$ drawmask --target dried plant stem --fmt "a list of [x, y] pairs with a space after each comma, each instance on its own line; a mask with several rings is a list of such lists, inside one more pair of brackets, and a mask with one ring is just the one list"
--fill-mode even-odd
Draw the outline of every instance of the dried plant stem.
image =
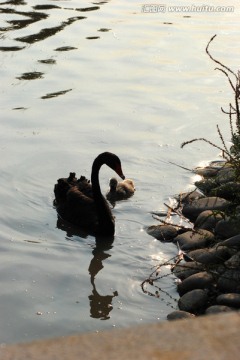
[[[185, 145], [198, 141], [203, 141], [209, 144], [223, 152], [225, 152], [225, 149], [222, 148], [208, 140], [204, 138], [197, 138], [190, 140], [182, 143], [181, 146], [182, 149]], [[228, 150], [227, 149], [227, 153], [230, 158], [231, 156]]]
[[229, 68], [225, 65], [221, 63], [221, 62], [217, 60], [210, 54], [208, 48], [209, 50], [209, 47], [210, 43], [214, 40], [217, 35], [216, 33], [209, 41], [206, 47], [206, 52], [211, 59], [212, 60], [216, 63], [218, 64], [234, 75], [236, 79], [237, 82], [238, 78], [237, 74], [236, 74]]

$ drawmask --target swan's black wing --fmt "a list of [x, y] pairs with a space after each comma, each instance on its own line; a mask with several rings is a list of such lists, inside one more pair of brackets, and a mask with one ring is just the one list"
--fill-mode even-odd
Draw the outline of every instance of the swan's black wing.
[[95, 226], [97, 222], [96, 210], [93, 198], [92, 190], [92, 186], [90, 182], [86, 177], [82, 176], [78, 179], [76, 178], [75, 173], [70, 173], [69, 178], [62, 178], [58, 179], [57, 183], [54, 187], [55, 201], [55, 205], [57, 209], [59, 215], [64, 219], [74, 224], [81, 226], [86, 226], [88, 227], [93, 225]]
[[66, 196], [68, 192], [72, 187], [76, 187], [85, 195], [92, 198], [93, 197], [92, 192], [92, 186], [89, 181], [86, 177], [82, 176], [78, 179], [76, 178], [76, 174], [72, 172], [71, 172], [68, 178], [61, 178], [57, 180], [57, 185], [56, 183], [54, 187], [55, 201], [56, 204], [62, 202], [66, 201]]
[[81, 176], [79, 180], [77, 180], [77, 186], [78, 190], [82, 192], [84, 195], [90, 198], [93, 198], [92, 188], [92, 184], [90, 182], [85, 176]]
[[57, 184], [55, 184], [54, 189], [55, 199], [55, 203], [64, 202], [66, 199], [66, 195], [68, 191], [72, 186], [76, 186], [77, 185], [77, 181], [76, 174], [71, 172], [68, 178], [61, 178], [57, 180]]

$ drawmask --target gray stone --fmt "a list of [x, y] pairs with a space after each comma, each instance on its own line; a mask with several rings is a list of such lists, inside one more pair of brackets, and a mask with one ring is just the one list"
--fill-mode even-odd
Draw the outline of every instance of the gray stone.
[[213, 231], [215, 228], [218, 221], [222, 220], [224, 216], [224, 214], [218, 211], [217, 212], [213, 210], [205, 210], [199, 214], [195, 222], [194, 227], [196, 229], [204, 229], [213, 232]]
[[231, 248], [235, 248], [240, 250], [240, 234], [236, 235], [225, 240], [218, 244], [221, 245], [226, 246]]
[[192, 275], [204, 270], [204, 265], [196, 262], [194, 261], [190, 262], [187, 262], [183, 264], [177, 264], [172, 270], [175, 276], [182, 280], [183, 280]]
[[227, 209], [231, 203], [226, 200], [222, 198], [218, 197], [205, 197], [207, 198], [203, 198], [196, 200], [195, 200], [190, 204], [188, 204], [184, 205], [182, 211], [183, 215], [191, 220], [195, 220], [199, 214], [206, 210], [210, 210], [223, 211]]
[[217, 282], [217, 285], [220, 290], [221, 291], [225, 293], [240, 293], [240, 270], [232, 269], [228, 269], [220, 276]]
[[240, 183], [234, 182], [228, 182], [226, 183], [221, 185], [215, 188], [211, 189], [209, 195], [213, 196], [217, 196], [225, 198], [226, 200], [233, 201], [240, 198]]
[[178, 201], [183, 204], [187, 204], [192, 203], [193, 200], [197, 200], [197, 199], [205, 197], [203, 194], [196, 190], [193, 191], [180, 194], [177, 198]]
[[214, 239], [214, 235], [210, 232], [206, 230], [199, 230], [198, 232], [190, 230], [181, 234], [180, 234], [174, 238], [174, 243], [178, 243], [181, 250], [192, 250], [201, 248], [205, 247]]
[[203, 249], [199, 249], [191, 251], [188, 254], [192, 259], [200, 263], [207, 264], [217, 264], [225, 262], [232, 255], [230, 255], [227, 247], [221, 246], [219, 246], [215, 248], [206, 249], [208, 248]]
[[212, 160], [209, 164], [208, 166], [212, 168], [214, 168], [218, 170], [219, 171], [227, 166], [226, 161], [227, 160]]
[[180, 295], [181, 296], [190, 291], [196, 289], [207, 289], [211, 288], [214, 282], [214, 280], [213, 276], [205, 271], [204, 272], [200, 272], [192, 275], [187, 278], [180, 283], [178, 285], [178, 291]]
[[194, 169], [194, 172], [199, 175], [204, 177], [205, 178], [214, 177], [218, 174], [219, 170], [219, 169], [211, 167], [212, 166], [207, 166], [205, 167], [198, 167]]
[[213, 188], [214, 188], [218, 185], [215, 179], [213, 178], [209, 179], [203, 179], [199, 181], [196, 181], [194, 184], [197, 188], [201, 190], [205, 195], [209, 196], [209, 194]]
[[172, 320], [187, 319], [195, 317], [195, 315], [191, 313], [185, 311], [177, 310], [175, 311], [174, 311], [167, 315], [167, 319], [170, 320]]
[[226, 261], [225, 262], [225, 266], [228, 268], [240, 268], [240, 252], [238, 252]]
[[240, 217], [239, 215], [233, 218], [229, 218], [229, 217], [224, 220], [220, 220], [217, 224], [215, 228], [215, 234], [221, 238], [222, 239], [227, 239], [234, 236], [239, 235], [240, 231]]
[[167, 242], [170, 242], [176, 237], [178, 233], [176, 227], [175, 227], [172, 225], [151, 225], [153, 226], [149, 226], [146, 230], [148, 234], [159, 240]]
[[226, 270], [226, 267], [224, 263], [220, 263], [222, 264], [213, 264], [211, 267], [212, 270], [213, 268], [214, 274], [218, 274], [218, 276], [222, 275]]
[[202, 312], [204, 308], [205, 308], [208, 301], [208, 296], [206, 291], [201, 289], [195, 289], [185, 294], [179, 299], [178, 304], [180, 310], [185, 311], [192, 313], [197, 313]]
[[220, 184], [228, 183], [229, 182], [235, 180], [236, 175], [235, 174], [235, 170], [233, 168], [229, 167], [225, 167], [220, 170], [219, 171], [217, 176], [216, 177], [216, 181]]
[[222, 305], [224, 305], [235, 308], [240, 308], [240, 294], [234, 293], [225, 293], [227, 294], [222, 294], [217, 297], [216, 300], [217, 304]]
[[205, 314], [207, 315], [211, 314], [215, 314], [225, 312], [233, 311], [234, 310], [230, 307], [223, 305], [214, 305], [210, 306], [210, 307], [206, 309]]

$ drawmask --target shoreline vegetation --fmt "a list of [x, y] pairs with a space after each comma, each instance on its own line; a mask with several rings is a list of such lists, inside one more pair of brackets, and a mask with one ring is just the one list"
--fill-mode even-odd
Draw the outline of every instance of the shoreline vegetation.
[[[201, 180], [194, 183], [196, 187], [193, 191], [178, 195], [176, 199], [177, 205], [173, 207], [167, 205], [168, 211], [165, 220], [161, 220], [161, 214], [154, 213], [153, 217], [158, 220], [161, 224], [149, 226], [146, 230], [148, 234], [163, 242], [171, 242], [177, 245], [178, 253], [173, 259], [156, 266], [151, 274], [141, 284], [143, 293], [160, 298], [162, 292], [172, 297], [161, 288], [161, 278], [172, 274], [176, 276], [177, 290], [180, 297], [177, 303], [176, 309], [166, 316], [170, 320], [192, 317], [201, 315], [240, 310], [240, 113], [239, 109], [240, 89], [240, 72], [235, 72], [218, 60], [213, 57], [209, 51], [209, 46], [216, 36], [215, 34], [207, 44], [206, 53], [217, 66], [216, 69], [225, 75], [234, 94], [234, 101], [228, 105], [228, 110], [221, 108], [222, 112], [228, 116], [231, 134], [231, 146], [228, 148], [218, 125], [217, 130], [221, 143], [221, 147], [204, 138], [198, 138], [182, 143], [181, 148], [196, 141], [203, 141], [221, 151], [222, 161], [212, 161], [208, 166], [189, 170], [201, 176]], [[172, 224], [171, 218], [172, 214], [178, 215], [179, 224]], [[171, 266], [171, 274], [163, 274], [163, 268]]]

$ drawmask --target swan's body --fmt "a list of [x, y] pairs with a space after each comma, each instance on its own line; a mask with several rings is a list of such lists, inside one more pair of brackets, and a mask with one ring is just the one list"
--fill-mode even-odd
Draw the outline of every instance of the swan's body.
[[112, 202], [129, 198], [130, 197], [134, 194], [135, 190], [134, 182], [130, 179], [126, 179], [121, 182], [118, 182], [116, 178], [111, 178], [109, 184], [110, 188], [106, 195], [107, 199]]
[[112, 153], [106, 152], [99, 155], [94, 161], [92, 166], [91, 183], [83, 176], [79, 179], [75, 178], [75, 173], [70, 173], [69, 178], [60, 178], [54, 188], [56, 206], [59, 214], [62, 218], [76, 225], [90, 229], [90, 231], [99, 235], [110, 236], [114, 234], [115, 227], [114, 218], [107, 202], [101, 193], [99, 182], [99, 171], [102, 165], [105, 164], [111, 168], [123, 179], [125, 178], [122, 172], [120, 159]]

